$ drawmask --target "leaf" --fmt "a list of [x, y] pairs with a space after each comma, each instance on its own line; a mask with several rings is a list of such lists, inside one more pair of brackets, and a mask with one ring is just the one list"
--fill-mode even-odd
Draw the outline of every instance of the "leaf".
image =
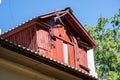
[[[105, 80], [120, 80], [120, 75], [119, 77], [120, 73], [120, 29], [119, 31], [120, 23], [120, 10], [119, 8], [119, 12], [115, 14], [112, 18], [112, 20], [107, 18], [102, 17], [101, 16], [98, 20], [97, 24], [94, 26], [92, 26], [86, 25], [87, 29], [90, 34], [94, 39], [98, 45], [98, 47], [94, 49], [95, 57], [96, 70], [97, 70], [99, 77], [104, 79]], [[113, 27], [112, 29], [111, 26], [109, 27], [105, 25], [110, 25], [114, 26]]]

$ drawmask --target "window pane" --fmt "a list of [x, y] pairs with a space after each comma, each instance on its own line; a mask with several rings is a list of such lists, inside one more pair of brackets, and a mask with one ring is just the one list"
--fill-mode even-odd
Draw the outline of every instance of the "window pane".
[[64, 63], [68, 63], [67, 64], [69, 63], [68, 60], [69, 62], [68, 57], [68, 47], [67, 43], [64, 43], [63, 41], [63, 51]]

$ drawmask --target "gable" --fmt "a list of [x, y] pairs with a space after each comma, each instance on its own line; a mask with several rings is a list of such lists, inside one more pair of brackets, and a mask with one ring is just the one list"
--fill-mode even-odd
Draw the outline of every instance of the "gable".
[[[40, 16], [37, 17], [32, 19], [27, 22], [26, 22], [23, 24], [19, 26], [14, 29], [11, 30], [6, 33], [1, 35], [2, 36], [6, 37], [10, 35], [14, 34], [19, 31], [27, 27], [30, 27], [30, 25], [40, 25], [40, 26], [45, 28], [50, 29], [50, 27], [55, 27], [56, 24], [60, 24], [64, 26], [64, 27], [67, 31], [65, 32], [68, 32], [72, 34], [74, 37], [75, 35], [76, 40], [78, 40], [78, 43], [82, 44], [82, 47], [86, 48], [87, 50], [96, 47], [94, 46], [98, 46], [97, 45], [90, 35], [89, 34], [85, 29], [76, 18], [72, 13], [72, 10], [69, 8], [65, 8], [67, 9], [62, 10], [47, 14]], [[58, 19], [57, 20], [57, 16], [58, 14], [60, 18]]]
[[[66, 29], [67, 31], [68, 29], [71, 34], [72, 32], [72, 34], [76, 39], [77, 41], [78, 39], [78, 43], [82, 44], [82, 47], [86, 48], [88, 50], [95, 47], [96, 45], [97, 47], [97, 45], [90, 35], [89, 34], [81, 24], [72, 13], [71, 9], [69, 8], [65, 8], [67, 9], [55, 12], [49, 14], [43, 15], [39, 17], [41, 21], [42, 21], [50, 25], [50, 27], [53, 26], [51, 27], [56, 27], [53, 25], [59, 24], [63, 25]], [[58, 18], [56, 21], [56, 17], [58, 17]]]

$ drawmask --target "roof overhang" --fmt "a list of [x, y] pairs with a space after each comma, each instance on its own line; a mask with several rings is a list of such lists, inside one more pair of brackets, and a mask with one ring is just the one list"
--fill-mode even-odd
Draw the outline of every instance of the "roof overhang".
[[[62, 63], [51, 58], [46, 57], [46, 56], [41, 54], [37, 52], [33, 52], [33, 51], [21, 46], [22, 45], [18, 45], [14, 44], [13, 43], [8, 41], [8, 40], [1, 38], [0, 39], [0, 57], [10, 60], [23, 65], [27, 66], [39, 71], [43, 70], [42, 72], [47, 75], [49, 75], [55, 77], [56, 73], [57, 74], [60, 76], [56, 76], [56, 78], [65, 79], [65, 80], [70, 79], [75, 80], [73, 79], [80, 80], [78, 79], [87, 80], [85, 79], [90, 80], [98, 80], [94, 77], [90, 76], [90, 75], [83, 72], [73, 67], [71, 67], [68, 65], [66, 65]], [[48, 73], [44, 72], [46, 71], [50, 71]], [[54, 73], [52, 74], [47, 74], [49, 73]], [[62, 77], [65, 76], [67, 77]]]
[[32, 26], [33, 27], [39, 25], [37, 26], [41, 26], [48, 30], [49, 30], [50, 26], [47, 24], [41, 21], [38, 21], [39, 18], [38, 17], [36, 18], [22, 24], [18, 26], [13, 29], [11, 29], [4, 33], [0, 35], [2, 38], [4, 35], [4, 39], [5, 38], [18, 32], [24, 29]]

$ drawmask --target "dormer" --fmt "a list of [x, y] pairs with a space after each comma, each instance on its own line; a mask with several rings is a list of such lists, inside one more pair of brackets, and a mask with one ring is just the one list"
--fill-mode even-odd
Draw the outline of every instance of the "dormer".
[[94, 48], [96, 45], [95, 41], [94, 41], [84, 28], [72, 13], [72, 11], [70, 8], [66, 8], [66, 9], [54, 12], [40, 16], [39, 16], [28, 21], [11, 30], [6, 33], [2, 34], [1, 37], [2, 37], [9, 40], [18, 45], [21, 45], [30, 49], [36, 52], [40, 52], [38, 53], [44, 55], [53, 59], [61, 62], [62, 63], [78, 69], [81, 70], [86, 73], [89, 73], [88, 63], [87, 56], [87, 50]]

